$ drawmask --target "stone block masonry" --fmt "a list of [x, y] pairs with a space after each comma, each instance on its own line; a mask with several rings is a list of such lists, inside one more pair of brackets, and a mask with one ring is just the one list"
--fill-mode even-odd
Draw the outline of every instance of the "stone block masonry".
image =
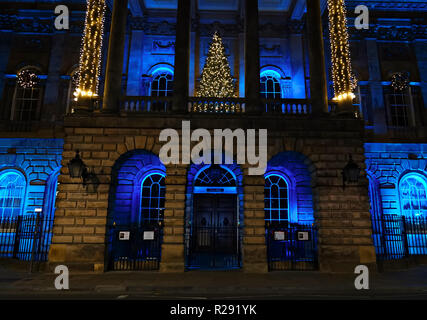
[[[158, 117], [150, 115], [114, 118], [102, 115], [93, 115], [89, 117], [70, 116], [66, 121], [61, 175], [59, 181], [55, 229], [49, 259], [52, 264], [64, 263], [91, 270], [104, 270], [107, 256], [105, 246], [111, 176], [113, 165], [120, 156], [129, 151], [142, 149], [158, 155], [161, 145], [158, 140], [160, 131], [166, 128], [181, 129], [181, 120], [191, 120], [191, 128], [205, 128], [209, 130], [217, 128], [268, 129], [268, 159], [279, 153], [291, 151], [302, 154], [312, 182], [305, 184], [304, 195], [308, 193], [307, 186], [312, 188], [314, 220], [319, 229], [318, 251], [320, 270], [353, 272], [356, 265], [361, 264], [375, 265], [375, 253], [371, 238], [368, 191], [368, 181], [365, 174], [365, 162], [363, 138], [363, 123], [357, 120], [329, 119], [306, 119], [264, 118], [243, 115], [219, 119], [220, 115], [192, 115], [191, 119], [182, 119], [186, 117]], [[185, 259], [184, 238], [185, 211], [188, 204], [186, 191], [188, 166], [166, 166], [166, 206], [164, 224], [164, 236], [160, 272], [183, 272]], [[247, 176], [247, 166], [242, 166], [243, 182], [244, 233], [242, 251], [243, 270], [249, 272], [267, 272], [264, 220], [264, 178]], [[79, 179], [70, 179], [66, 165], [74, 156], [78, 148], [86, 165], [98, 175], [101, 183], [96, 194], [87, 194]], [[341, 173], [348, 160], [349, 153], [362, 169], [363, 174], [358, 184], [346, 186], [343, 190]], [[304, 219], [307, 219], [308, 209], [304, 208]]]
[[27, 183], [26, 190], [26, 200], [21, 214], [24, 215], [34, 214], [36, 208], [42, 208], [45, 214], [50, 214], [54, 211], [53, 202], [49, 201], [50, 198], [48, 194], [49, 190], [48, 185], [50, 181], [55, 184], [57, 174], [61, 165], [61, 161], [63, 146], [63, 139], [57, 139], [7, 138], [0, 138], [0, 172], [7, 169], [20, 171], [25, 177]]

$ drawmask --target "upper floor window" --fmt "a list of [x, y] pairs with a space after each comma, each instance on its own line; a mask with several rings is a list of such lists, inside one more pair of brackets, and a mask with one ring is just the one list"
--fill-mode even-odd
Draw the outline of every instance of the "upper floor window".
[[12, 105], [11, 120], [22, 121], [27, 121], [36, 120], [40, 111], [42, 92], [39, 79], [37, 75], [37, 70], [33, 68], [27, 68], [18, 72]]
[[155, 172], [146, 176], [142, 182], [141, 199], [141, 219], [142, 224], [157, 222], [157, 223], [163, 221], [163, 216], [165, 208], [165, 177], [163, 174]]
[[418, 174], [408, 174], [400, 180], [399, 188], [399, 192], [402, 215], [408, 217], [423, 217], [427, 216], [427, 198], [426, 194], [427, 188], [427, 182], [426, 178]]
[[289, 195], [288, 184], [286, 180], [281, 176], [277, 174], [271, 174], [265, 177], [264, 200], [265, 204], [264, 208], [265, 214], [265, 220], [271, 223], [276, 223], [285, 222], [289, 221]]
[[281, 98], [281, 87], [280, 82], [277, 77], [271, 74], [263, 74], [265, 75], [261, 75], [260, 84], [260, 92], [262, 97], [269, 99]]
[[394, 127], [407, 127], [415, 125], [415, 118], [412, 88], [410, 85], [408, 73], [395, 73], [391, 79], [391, 85], [385, 88], [385, 100], [387, 116], [388, 125]]
[[24, 176], [18, 172], [14, 170], [8, 170], [0, 173], [0, 215], [1, 219], [8, 218], [16, 217], [22, 214], [24, 207], [26, 187], [26, 182]]
[[173, 76], [171, 73], [167, 72], [161, 72], [163, 73], [158, 73], [154, 78], [151, 85], [151, 96], [156, 97], [172, 96], [173, 92]]

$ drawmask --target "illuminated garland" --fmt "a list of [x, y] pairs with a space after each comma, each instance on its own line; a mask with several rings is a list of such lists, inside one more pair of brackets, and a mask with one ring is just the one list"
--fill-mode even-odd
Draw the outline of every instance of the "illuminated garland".
[[356, 85], [355, 79], [352, 74], [348, 33], [346, 21], [346, 10], [344, 0], [328, 0], [329, 22], [329, 27], [331, 51], [332, 69], [332, 75], [334, 90], [334, 100], [344, 100], [349, 98], [353, 99], [355, 96], [353, 92]]
[[20, 87], [28, 89], [29, 88], [33, 88], [37, 86], [39, 82], [39, 79], [36, 73], [28, 69], [27, 69], [20, 71], [17, 75], [17, 83]]
[[78, 85], [74, 94], [76, 102], [81, 97], [90, 97], [97, 96], [98, 90], [100, 70], [101, 68], [101, 55], [103, 39], [103, 30], [104, 26], [106, 5], [105, 4], [105, 0], [87, 0], [87, 7], [84, 31], [80, 55], [80, 59]]
[[228, 60], [225, 53], [225, 49], [221, 38], [216, 31], [213, 36], [213, 40], [210, 46], [204, 67], [202, 72], [200, 84], [200, 88], [197, 93], [197, 97], [214, 97], [218, 98], [231, 97], [235, 96], [234, 92], [235, 90], [233, 80], [230, 69]]
[[408, 75], [404, 73], [400, 72], [393, 74], [391, 80], [391, 85], [395, 91], [404, 91], [408, 88], [409, 84], [409, 82]]

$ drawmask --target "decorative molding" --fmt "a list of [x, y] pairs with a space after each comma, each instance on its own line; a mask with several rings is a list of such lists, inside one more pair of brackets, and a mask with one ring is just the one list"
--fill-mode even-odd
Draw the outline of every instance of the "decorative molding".
[[146, 17], [142, 18], [138, 17], [136, 18], [130, 18], [130, 25], [133, 30], [142, 30], [148, 35], [175, 35], [176, 31], [176, 23], [171, 23], [165, 20], [160, 22], [148, 22]]
[[[15, 15], [0, 14], [0, 30], [6, 30], [13, 31], [17, 33], [31, 33], [46, 34], [53, 33], [57, 32], [54, 26], [54, 22], [55, 16], [43, 17], [22, 17]], [[70, 28], [66, 33], [76, 33], [80, 34], [83, 33], [84, 23], [84, 18], [82, 19], [70, 19]]]
[[374, 38], [378, 40], [401, 41], [412, 41], [416, 39], [427, 39], [427, 25], [419, 25], [403, 26], [399, 27], [395, 26], [373, 25], [371, 24], [369, 29], [358, 30], [354, 27], [349, 27], [350, 40], [360, 40], [366, 38]]
[[[370, 9], [380, 11], [404, 11], [413, 10], [422, 11], [419, 9], [424, 9], [427, 11], [427, 2], [422, 2], [406, 1], [408, 0], [402, 1], [388, 1], [380, 0], [382, 1], [376, 0], [378, 1], [367, 1], [363, 4], [367, 6]], [[350, 9], [354, 8], [361, 4], [360, 1], [346, 0], [346, 8]]]
[[174, 41], [170, 41], [154, 40], [152, 44], [152, 53], [155, 54], [173, 54], [175, 51], [175, 43]]
[[216, 30], [222, 37], [234, 36], [232, 37], [238, 36], [239, 33], [243, 33], [244, 31], [243, 26], [240, 22], [235, 24], [223, 24], [217, 21], [214, 22], [210, 24], [199, 24], [195, 22], [192, 27], [195, 28], [199, 27], [199, 30], [200, 36], [205, 36], [212, 37]]

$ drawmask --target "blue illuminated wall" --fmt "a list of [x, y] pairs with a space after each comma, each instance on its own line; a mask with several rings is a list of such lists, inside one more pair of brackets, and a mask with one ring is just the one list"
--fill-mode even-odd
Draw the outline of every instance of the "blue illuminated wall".
[[391, 214], [398, 215], [402, 215], [402, 205], [399, 195], [399, 184], [401, 180], [409, 175], [414, 174], [427, 182], [427, 144], [421, 144], [383, 143], [365, 143], [365, 150], [367, 170], [372, 182], [373, 181], [377, 184], [378, 198], [379, 203], [372, 205], [379, 210], [385, 215]]
[[267, 164], [266, 176], [273, 174], [281, 175], [288, 183], [289, 205], [289, 217], [291, 223], [306, 224], [312, 224], [314, 221], [313, 197], [311, 185], [311, 178], [314, 168], [310, 161], [302, 154], [295, 152], [281, 152], [273, 157]]
[[23, 215], [34, 214], [36, 208], [42, 208], [44, 214], [53, 217], [54, 211], [54, 204], [58, 173], [61, 166], [61, 162], [63, 149], [63, 139], [42, 139], [12, 138], [8, 139], [0, 138], [0, 172], [7, 170], [17, 170], [25, 177], [26, 183], [26, 195], [22, 213]]
[[127, 225], [139, 221], [141, 184], [147, 174], [156, 172], [166, 174], [166, 169], [157, 156], [150, 152], [143, 150], [134, 150], [122, 155], [116, 162], [113, 168], [112, 179], [109, 201], [109, 224], [115, 223], [118, 225]]

